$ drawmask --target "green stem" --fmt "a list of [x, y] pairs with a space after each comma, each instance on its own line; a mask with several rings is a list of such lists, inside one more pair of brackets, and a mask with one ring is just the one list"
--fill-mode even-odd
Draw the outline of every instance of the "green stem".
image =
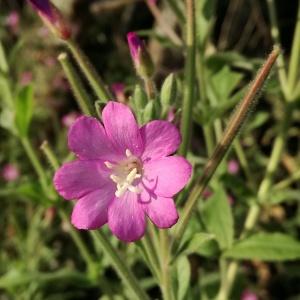
[[149, 233], [150, 232], [147, 232], [142, 240], [142, 242], [147, 254], [147, 256], [151, 265], [152, 269], [154, 272], [154, 274], [159, 281], [160, 278], [159, 265], [159, 261], [157, 253], [153, 244], [153, 242]]
[[184, 96], [182, 110], [181, 127], [182, 139], [182, 143], [179, 151], [181, 155], [186, 156], [188, 149], [191, 135], [192, 127], [192, 112], [194, 96], [195, 84], [195, 27], [195, 9], [194, 0], [186, 0], [186, 7], [187, 29], [187, 37], [186, 39], [187, 53], [185, 71], [185, 76], [186, 80], [184, 88]]
[[143, 79], [146, 93], [149, 101], [154, 100], [155, 98], [155, 85], [152, 79], [150, 78], [145, 78]]
[[[204, 49], [200, 48], [199, 50], [199, 54], [197, 56], [197, 75], [199, 82], [199, 89], [200, 97], [202, 105], [208, 104], [207, 94], [206, 87], [206, 73], [204, 57]], [[214, 147], [214, 135], [212, 129], [210, 125], [204, 124], [203, 128], [205, 141], [208, 155], [210, 156], [212, 154]]]
[[[268, 197], [271, 187], [273, 179], [274, 174], [279, 165], [284, 148], [285, 144], [286, 137], [286, 133], [291, 117], [291, 107], [287, 106], [284, 118], [281, 127], [280, 131], [274, 142], [270, 158], [266, 169], [266, 173], [259, 187], [257, 195], [258, 203], [251, 206], [247, 215], [243, 230], [240, 237], [241, 239], [245, 237], [255, 226], [258, 220], [260, 214], [261, 208], [259, 204], [263, 204], [267, 201]], [[236, 275], [238, 268], [238, 263], [234, 261], [229, 264], [226, 277], [225, 279], [225, 283], [222, 283], [218, 296], [217, 300], [225, 300], [229, 298]]]
[[67, 44], [73, 55], [81, 70], [88, 80], [94, 92], [99, 99], [100, 100], [104, 102], [107, 102], [111, 97], [104, 84], [102, 80], [85, 55], [74, 41], [67, 41]]
[[49, 142], [45, 140], [40, 147], [40, 148], [44, 153], [48, 160], [54, 170], [57, 170], [59, 167], [59, 163], [56, 157], [53, 152], [48, 143]]
[[300, 170], [298, 170], [289, 177], [279, 182], [274, 186], [274, 190], [278, 191], [278, 190], [287, 188], [290, 185], [296, 181], [299, 181], [300, 179]]
[[161, 260], [160, 259], [161, 269], [161, 288], [164, 300], [173, 300], [175, 299], [173, 291], [171, 282], [170, 269], [170, 247], [168, 233], [166, 230], [160, 230], [161, 256], [160, 254]]
[[[269, 14], [270, 18], [271, 28], [271, 34], [274, 42], [276, 46], [280, 48], [281, 43], [280, 40], [280, 36], [278, 22], [276, 13], [276, 9], [275, 5], [274, 0], [267, 0]], [[282, 90], [284, 93], [286, 97], [288, 93], [287, 84], [287, 78], [285, 61], [282, 53], [280, 53], [277, 60], [278, 72], [279, 79]]]
[[222, 138], [216, 147], [214, 152], [208, 161], [204, 169], [202, 177], [197, 181], [183, 209], [182, 215], [177, 224], [174, 239], [177, 243], [172, 246], [178, 246], [189, 221], [194, 207], [197, 201], [202, 194], [214, 173], [221, 162], [238, 133], [239, 133], [240, 129], [253, 109], [256, 103], [255, 99], [257, 95], [262, 88], [264, 83], [268, 76], [270, 71], [278, 56], [280, 51], [279, 49], [274, 47], [273, 51], [270, 54], [266, 62], [258, 73], [255, 79], [249, 89], [244, 98], [238, 106], [231, 118], [225, 130]]
[[127, 266], [126, 267], [125, 261], [111, 244], [103, 232], [99, 231], [92, 231], [91, 233], [94, 237], [96, 241], [98, 241], [100, 246], [103, 250], [106, 255], [110, 258], [112, 264], [113, 264], [114, 268], [119, 274], [122, 279], [130, 289], [135, 298], [141, 300], [145, 300], [149, 299], [147, 295], [143, 290], [139, 284], [136, 278]]
[[66, 53], [62, 53], [58, 56], [58, 60], [59, 60], [61, 64], [65, 74], [70, 84], [74, 94], [76, 100], [83, 114], [90, 116], [92, 115], [92, 110], [89, 97], [80, 79], [70, 61], [67, 54]]
[[299, 1], [298, 6], [297, 21], [294, 34], [292, 47], [288, 73], [288, 84], [290, 95], [293, 92], [297, 82], [299, 72], [300, 58], [300, 3]]
[[80, 235], [78, 230], [76, 230], [70, 222], [69, 219], [69, 215], [65, 212], [63, 208], [60, 207], [59, 212], [60, 218], [61, 216], [62, 221], [66, 223], [70, 232], [70, 234], [73, 240], [79, 251], [81, 256], [87, 265], [89, 274], [90, 274], [92, 278], [96, 278], [98, 272], [96, 269], [96, 265], [93, 258], [84, 242], [83, 241]]
[[41, 164], [38, 158], [36, 153], [33, 148], [27, 137], [21, 137], [20, 140], [27, 155], [35, 171], [39, 178], [42, 188], [46, 195], [49, 191], [49, 189], [47, 181], [47, 177], [42, 165]]

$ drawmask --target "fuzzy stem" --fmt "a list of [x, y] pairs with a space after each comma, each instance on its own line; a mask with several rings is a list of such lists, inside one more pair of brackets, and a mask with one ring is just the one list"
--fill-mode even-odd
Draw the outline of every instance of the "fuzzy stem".
[[264, 83], [268, 76], [270, 71], [280, 52], [279, 48], [275, 47], [270, 54], [266, 62], [257, 75], [254, 81], [233, 115], [232, 116], [225, 130], [222, 138], [216, 147], [214, 152], [208, 161], [204, 169], [202, 177], [197, 182], [192, 190], [188, 199], [183, 209], [183, 212], [176, 226], [175, 237], [176, 243], [178, 244], [186, 228], [192, 212], [197, 200], [202, 194], [211, 178], [227, 152], [234, 139], [237, 135], [240, 129], [245, 122], [248, 116], [256, 103], [255, 98], [262, 88]]
[[33, 148], [30, 142], [27, 137], [21, 137], [20, 140], [25, 151], [35, 171], [38, 176], [43, 190], [46, 195], [49, 191], [49, 189], [47, 181], [47, 177], [45, 172], [38, 158], [36, 153]]
[[66, 53], [62, 53], [58, 56], [58, 60], [59, 60], [61, 64], [65, 74], [70, 84], [76, 100], [83, 114], [90, 116], [92, 115], [92, 110], [89, 97], [80, 79], [71, 63], [67, 54]]
[[170, 270], [170, 247], [168, 233], [166, 230], [160, 230], [160, 234], [161, 254], [161, 258], [160, 262], [161, 266], [161, 288], [164, 300], [174, 300], [175, 298], [173, 292], [171, 281]]
[[102, 80], [85, 55], [79, 47], [74, 41], [67, 41], [67, 44], [73, 55], [81, 70], [88, 80], [95, 94], [99, 99], [100, 100], [106, 102], [111, 98], [111, 96], [107, 90]]
[[[259, 187], [257, 195], [258, 200], [258, 204], [252, 205], [247, 215], [243, 230], [241, 234], [240, 239], [241, 239], [247, 236], [249, 232], [253, 229], [257, 222], [260, 214], [261, 208], [260, 204], [264, 204], [267, 200], [272, 183], [274, 174], [279, 165], [282, 153], [284, 149], [286, 137], [286, 133], [291, 117], [291, 107], [287, 106], [284, 119], [281, 125], [281, 128], [279, 134], [275, 139], [270, 158], [267, 166], [265, 175]], [[233, 261], [229, 264], [225, 281], [221, 286], [218, 298], [218, 300], [225, 300], [229, 298], [235, 279], [238, 268], [238, 262]]]
[[110, 259], [115, 269], [119, 274], [122, 279], [130, 289], [135, 298], [141, 300], [145, 300], [149, 299], [147, 295], [141, 287], [138, 282], [136, 278], [127, 266], [126, 267], [125, 261], [111, 244], [107, 238], [102, 231], [92, 231], [91, 233], [96, 241], [97, 241], [104, 252]]
[[155, 85], [152, 79], [150, 78], [143, 78], [145, 89], [147, 96], [149, 101], [155, 99]]
[[288, 77], [288, 85], [290, 94], [292, 94], [297, 82], [297, 77], [299, 73], [300, 57], [300, 3], [299, 1], [298, 6], [297, 21], [294, 34], [292, 48], [290, 60], [289, 64]]
[[153, 244], [153, 240], [152, 240], [149, 232], [147, 232], [142, 240], [143, 245], [146, 251], [149, 261], [157, 279], [160, 280], [159, 265], [159, 261], [157, 253]]
[[[271, 34], [274, 42], [276, 46], [280, 48], [281, 43], [280, 40], [280, 35], [275, 5], [274, 0], [267, 0], [269, 14], [270, 18], [271, 28]], [[287, 95], [287, 78], [285, 61], [282, 53], [280, 53], [277, 60], [278, 74], [281, 87], [283, 92]]]
[[184, 90], [184, 96], [182, 108], [181, 128], [182, 138], [182, 143], [179, 152], [181, 155], [186, 156], [188, 149], [191, 135], [192, 127], [192, 112], [194, 96], [195, 78], [195, 21], [195, 6], [194, 0], [186, 0], [186, 4], [187, 32], [186, 44], [187, 48], [187, 53], [185, 71], [185, 76], [186, 80]]
[[59, 208], [59, 214], [63, 222], [65, 222], [67, 225], [71, 236], [80, 253], [81, 256], [87, 265], [88, 269], [88, 273], [90, 274], [92, 278], [96, 278], [97, 274], [96, 265], [94, 259], [90, 253], [89, 252], [88, 248], [83, 241], [80, 235], [78, 230], [74, 228], [72, 224], [70, 222], [68, 214], [67, 214], [63, 208]]
[[48, 143], [49, 142], [45, 140], [41, 145], [40, 148], [43, 152], [47, 158], [53, 169], [53, 170], [57, 170], [59, 167], [59, 163], [53, 152]]

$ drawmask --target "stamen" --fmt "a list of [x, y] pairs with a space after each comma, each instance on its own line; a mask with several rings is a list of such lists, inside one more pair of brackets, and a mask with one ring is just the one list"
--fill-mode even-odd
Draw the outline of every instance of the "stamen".
[[142, 192], [141, 188], [134, 186], [130, 185], [129, 187], [128, 185], [128, 190], [134, 193], [140, 194]]
[[107, 161], [104, 162], [104, 163], [107, 168], [111, 169], [115, 166], [113, 164]]
[[131, 157], [132, 156], [132, 152], [128, 149], [127, 148], [125, 152], [127, 157]]
[[121, 183], [122, 183], [122, 179], [119, 177], [113, 174], [109, 176], [111, 177], [109, 178], [113, 179], [111, 180], [118, 184]]

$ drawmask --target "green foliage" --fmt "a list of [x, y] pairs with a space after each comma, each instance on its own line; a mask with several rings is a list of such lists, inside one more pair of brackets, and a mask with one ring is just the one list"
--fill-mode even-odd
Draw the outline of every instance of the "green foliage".
[[18, 94], [16, 98], [15, 107], [15, 122], [18, 134], [22, 137], [26, 136], [28, 133], [29, 128], [33, 112], [33, 87], [29, 85], [22, 88]]
[[205, 225], [209, 233], [214, 234], [222, 250], [230, 248], [232, 246], [234, 233], [234, 223], [231, 208], [227, 196], [225, 192], [220, 185], [215, 191], [213, 195], [208, 199], [203, 208], [202, 213], [202, 218]]
[[162, 113], [160, 115], [165, 116], [170, 106], [176, 102], [177, 94], [177, 83], [175, 75], [172, 72], [165, 80], [162, 86], [160, 96], [160, 100], [162, 108]]
[[190, 284], [191, 270], [190, 262], [186, 256], [181, 256], [178, 260], [176, 265], [177, 271], [178, 288], [177, 293], [177, 298], [175, 299], [181, 300], [185, 299], [185, 297], [189, 288]]
[[275, 261], [294, 260], [300, 258], [300, 242], [296, 240], [290, 236], [286, 234], [278, 233], [258, 233], [246, 238], [241, 241], [236, 243], [231, 249], [227, 250], [224, 254], [225, 257], [237, 259], [255, 259], [267, 261]]

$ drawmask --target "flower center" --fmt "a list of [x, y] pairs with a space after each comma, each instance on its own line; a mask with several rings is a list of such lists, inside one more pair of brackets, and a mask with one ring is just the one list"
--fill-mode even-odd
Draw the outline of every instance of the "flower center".
[[129, 149], [126, 149], [126, 159], [123, 160], [116, 164], [106, 161], [104, 163], [106, 167], [112, 170], [110, 177], [113, 182], [116, 183], [116, 188], [117, 188], [115, 193], [116, 197], [120, 197], [128, 190], [134, 193], [141, 193], [141, 189], [133, 183], [142, 176], [142, 164], [139, 158], [133, 155]]

